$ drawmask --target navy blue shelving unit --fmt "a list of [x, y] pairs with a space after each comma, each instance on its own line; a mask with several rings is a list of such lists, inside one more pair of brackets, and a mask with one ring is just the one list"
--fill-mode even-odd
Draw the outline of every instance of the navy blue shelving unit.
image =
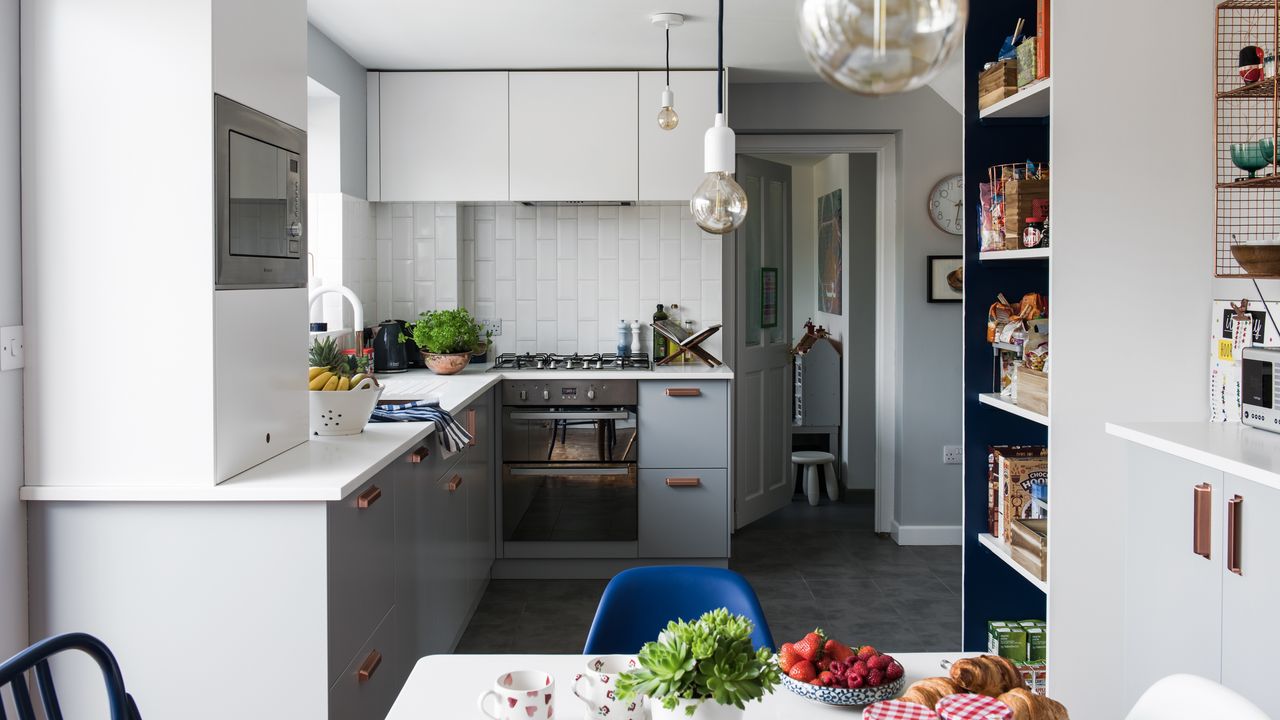
[[[980, 183], [986, 181], [989, 166], [1026, 160], [1049, 161], [1049, 128], [1047, 119], [980, 120], [977, 80], [985, 63], [991, 60], [1020, 17], [1026, 18], [1025, 33], [1035, 34], [1036, 0], [984, 0], [971, 4], [964, 59], [966, 79], [964, 155], [966, 233], [965, 237], [964, 372], [964, 579], [963, 644], [966, 651], [986, 650], [986, 625], [989, 620], [1046, 618], [1046, 593], [1042, 591], [980, 543], [978, 536], [987, 531], [987, 448], [996, 444], [1047, 444], [1048, 427], [979, 402], [979, 394], [993, 392], [991, 346], [985, 342], [987, 311], [999, 292], [1015, 303], [1025, 292], [1049, 293], [1049, 259], [1025, 259], [981, 262], [977, 211]], [[1050, 296], [1050, 332], [1051, 336], [1053, 300]]]

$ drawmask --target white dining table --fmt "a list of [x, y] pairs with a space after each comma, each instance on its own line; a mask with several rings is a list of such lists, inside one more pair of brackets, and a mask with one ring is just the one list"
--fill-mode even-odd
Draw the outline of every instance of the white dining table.
[[[421, 658], [416, 664], [385, 720], [421, 720], [436, 719], [461, 720], [484, 717], [477, 708], [478, 697], [492, 686], [499, 675], [511, 670], [523, 669], [545, 671], [555, 677], [555, 716], [564, 720], [575, 720], [589, 717], [585, 704], [574, 696], [571, 685], [576, 674], [585, 669], [586, 656], [580, 655], [434, 655]], [[848, 720], [862, 717], [861, 707], [832, 707], [804, 699], [781, 686], [761, 700], [748, 704], [744, 720], [781, 720], [837, 718]], [[945, 675], [941, 662], [973, 655], [958, 653], [910, 653], [894, 654], [904, 667], [907, 684], [926, 677]]]

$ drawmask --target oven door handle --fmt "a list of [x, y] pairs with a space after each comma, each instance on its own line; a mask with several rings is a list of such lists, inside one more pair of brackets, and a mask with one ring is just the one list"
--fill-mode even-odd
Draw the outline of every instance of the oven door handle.
[[562, 475], [566, 476], [593, 475], [623, 476], [632, 474], [635, 470], [633, 466], [611, 467], [573, 467], [567, 468], [550, 465], [545, 465], [537, 467], [507, 467], [504, 471], [513, 476], [533, 476]]
[[554, 411], [538, 412], [514, 411], [508, 416], [514, 420], [569, 420], [580, 421], [603, 420], [627, 420], [631, 414], [626, 411], [586, 412], [558, 412]]

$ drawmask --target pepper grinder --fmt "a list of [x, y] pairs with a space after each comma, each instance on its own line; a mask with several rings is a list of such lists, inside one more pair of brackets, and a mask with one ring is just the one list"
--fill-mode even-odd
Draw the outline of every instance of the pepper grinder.
[[631, 325], [632, 336], [631, 347], [631, 353], [634, 355], [638, 355], [642, 353], [640, 336], [641, 328], [641, 324], [638, 320], [634, 320]]
[[620, 358], [629, 356], [631, 352], [628, 342], [628, 323], [624, 320], [620, 320], [618, 327], [618, 335], [616, 351], [616, 355]]

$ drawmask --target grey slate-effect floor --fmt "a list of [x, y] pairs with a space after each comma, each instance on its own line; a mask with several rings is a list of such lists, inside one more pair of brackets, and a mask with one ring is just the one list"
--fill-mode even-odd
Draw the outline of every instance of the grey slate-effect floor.
[[[799, 496], [786, 508], [739, 531], [733, 537], [730, 566], [747, 577], [760, 598], [776, 643], [796, 640], [818, 625], [832, 636], [852, 644], [872, 644], [885, 652], [948, 651], [960, 649], [960, 595], [961, 559], [959, 547], [901, 547], [872, 533], [873, 510], [868, 498], [811, 507]], [[457, 649], [458, 653], [579, 653], [582, 648], [606, 580], [492, 580]]]

